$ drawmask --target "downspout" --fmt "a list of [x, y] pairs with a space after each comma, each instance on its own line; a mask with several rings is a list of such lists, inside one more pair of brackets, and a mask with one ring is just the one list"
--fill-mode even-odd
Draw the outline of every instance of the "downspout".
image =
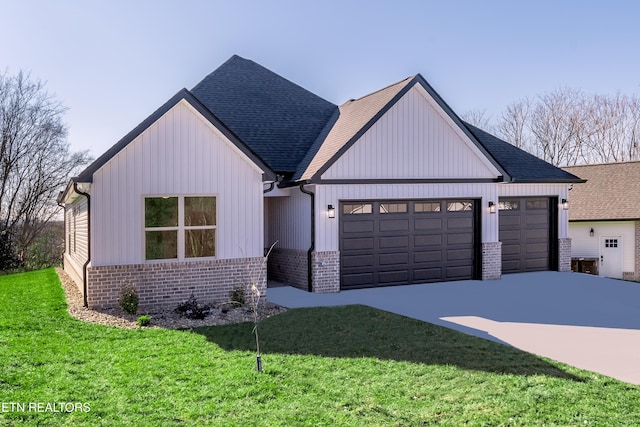
[[63, 209], [63, 231], [65, 239], [65, 248], [61, 257], [62, 264], [62, 268], [64, 271], [64, 262], [65, 256], [64, 258], [64, 253], [67, 249], [66, 243], [67, 235], [67, 223], [66, 218], [65, 205], [58, 200], [56, 200], [57, 206]]
[[306, 190], [304, 187], [305, 184], [300, 184], [299, 188], [301, 192], [306, 194], [311, 197], [311, 243], [310, 247], [307, 252], [307, 269], [308, 289], [309, 293], [313, 291], [312, 274], [312, 254], [315, 249], [315, 193]]
[[88, 193], [80, 191], [76, 181], [73, 186], [74, 190], [77, 194], [85, 196], [87, 201], [87, 259], [83, 266], [83, 299], [84, 307], [88, 307], [87, 290], [87, 267], [91, 260], [91, 228], [90, 201], [90, 196]]

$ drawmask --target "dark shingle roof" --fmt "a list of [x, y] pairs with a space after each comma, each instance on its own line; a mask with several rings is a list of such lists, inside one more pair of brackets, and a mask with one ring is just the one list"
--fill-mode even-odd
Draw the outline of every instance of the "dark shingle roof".
[[574, 175], [555, 166], [539, 158], [468, 123], [464, 122], [463, 123], [475, 138], [484, 146], [487, 151], [502, 167], [511, 177], [513, 182], [520, 183], [573, 183], [582, 182], [582, 180]]
[[640, 219], [640, 162], [618, 163], [564, 167], [565, 170], [587, 180], [585, 184], [575, 185], [569, 193], [569, 220], [573, 221], [588, 220], [611, 220]]
[[192, 89], [191, 93], [215, 115], [276, 172], [289, 173], [294, 172], [320, 132], [338, 107], [252, 61], [234, 55], [225, 63], [206, 77]]

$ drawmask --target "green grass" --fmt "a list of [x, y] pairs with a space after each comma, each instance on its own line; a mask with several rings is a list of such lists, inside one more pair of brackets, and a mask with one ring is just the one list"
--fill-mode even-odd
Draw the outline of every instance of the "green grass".
[[175, 425], [301, 426], [358, 426], [489, 425], [631, 426], [640, 424], [640, 388], [464, 334], [363, 306], [291, 310], [261, 323], [264, 373], [257, 373], [251, 323], [186, 331], [172, 331], [153, 329], [126, 330], [82, 323], [67, 315], [63, 292], [53, 269], [0, 277], [0, 403], [23, 402], [87, 402], [91, 412], [54, 413], [48, 412], [0, 412], [0, 425], [170, 426]]

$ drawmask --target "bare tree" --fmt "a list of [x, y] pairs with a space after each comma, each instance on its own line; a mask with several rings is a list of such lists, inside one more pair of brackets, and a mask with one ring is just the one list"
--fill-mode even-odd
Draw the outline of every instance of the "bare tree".
[[62, 121], [62, 115], [66, 109], [45, 90], [42, 82], [30, 80], [30, 75], [20, 72], [16, 75], [0, 74], [0, 234], [5, 240], [9, 239], [14, 253], [20, 253], [30, 245], [49, 220], [59, 211], [54, 197], [73, 172], [90, 160], [87, 152], [71, 153], [66, 138], [67, 130]]
[[506, 110], [502, 115], [502, 119], [497, 128], [499, 135], [504, 139], [519, 148], [529, 151], [535, 151], [532, 144], [531, 135], [529, 128], [529, 124], [531, 104], [530, 99], [524, 99], [508, 106]]
[[486, 110], [469, 110], [462, 114], [461, 113], [461, 118], [465, 121], [472, 125], [482, 129], [486, 131], [491, 132], [493, 127], [491, 123], [491, 118], [487, 116]]

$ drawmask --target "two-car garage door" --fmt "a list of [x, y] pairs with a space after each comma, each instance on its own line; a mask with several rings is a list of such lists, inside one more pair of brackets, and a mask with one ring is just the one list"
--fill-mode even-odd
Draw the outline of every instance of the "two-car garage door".
[[[471, 279], [480, 278], [479, 200], [442, 200], [345, 201], [340, 203], [340, 273], [342, 289]], [[508, 273], [555, 269], [555, 239], [553, 198], [523, 198], [507, 198], [499, 200], [499, 239], [502, 243], [502, 273]]]
[[341, 289], [468, 279], [475, 278], [477, 214], [478, 209], [476, 200], [394, 200], [390, 201], [352, 201], [340, 203], [340, 214]]

